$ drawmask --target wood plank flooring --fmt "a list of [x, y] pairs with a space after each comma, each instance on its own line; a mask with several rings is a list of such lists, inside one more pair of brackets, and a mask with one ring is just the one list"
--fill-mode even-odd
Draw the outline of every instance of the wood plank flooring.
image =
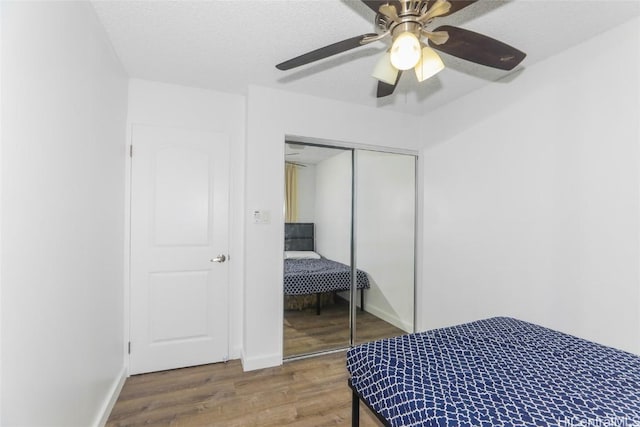
[[[107, 427], [138, 426], [266, 426], [351, 426], [351, 391], [347, 384], [346, 351], [333, 354], [286, 362], [283, 366], [244, 373], [238, 360], [228, 362], [134, 376], [128, 378], [107, 423]], [[285, 312], [285, 355], [301, 354], [347, 346], [349, 341], [348, 304], [339, 302], [324, 307], [320, 316], [316, 316], [315, 309]], [[368, 313], [359, 311], [357, 318], [357, 334], [359, 342], [404, 334], [401, 330]], [[365, 406], [361, 405], [361, 426], [368, 427], [381, 425]]]
[[[320, 315], [316, 315], [315, 308], [311, 308], [303, 310], [284, 310], [284, 344], [283, 353], [285, 357], [312, 353], [346, 347], [349, 343], [349, 307], [346, 301], [338, 298], [335, 303], [323, 307]], [[360, 343], [405, 334], [405, 332], [369, 313], [358, 310], [356, 320], [356, 343]]]
[[[283, 366], [244, 373], [238, 360], [228, 362], [134, 376], [127, 379], [121, 394], [107, 423], [107, 427], [134, 426], [225, 426], [233, 427], [248, 426], [349, 426], [351, 422], [351, 392], [347, 384], [348, 374], [345, 365], [346, 361], [345, 352], [286, 362]], [[381, 425], [362, 403], [360, 410], [361, 426], [370, 427]]]

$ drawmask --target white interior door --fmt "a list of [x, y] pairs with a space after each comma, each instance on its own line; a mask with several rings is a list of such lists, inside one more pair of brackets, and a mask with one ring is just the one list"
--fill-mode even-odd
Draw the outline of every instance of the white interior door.
[[226, 134], [162, 127], [134, 126], [132, 130], [133, 148], [131, 186], [131, 277], [130, 374], [170, 369], [222, 361], [228, 358], [228, 264], [224, 258], [228, 258], [229, 150]]

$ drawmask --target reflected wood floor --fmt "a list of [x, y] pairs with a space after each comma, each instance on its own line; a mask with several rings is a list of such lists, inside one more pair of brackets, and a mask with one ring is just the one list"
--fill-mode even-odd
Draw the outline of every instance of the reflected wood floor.
[[[286, 362], [283, 366], [244, 373], [238, 360], [228, 362], [134, 376], [128, 378], [107, 423], [107, 427], [126, 426], [227, 426], [231, 427], [250, 426], [349, 426], [351, 422], [351, 391], [347, 384], [348, 375], [345, 365], [346, 361], [345, 352]], [[360, 413], [360, 426], [371, 427], [381, 425], [362, 403]]]
[[[303, 310], [284, 310], [284, 344], [283, 353], [286, 357], [306, 354], [346, 347], [349, 345], [349, 309], [348, 302], [340, 298], [336, 298], [336, 302], [323, 307], [320, 315], [316, 315], [316, 308], [310, 308]], [[356, 344], [405, 334], [406, 332], [367, 312], [358, 310], [356, 320]]]

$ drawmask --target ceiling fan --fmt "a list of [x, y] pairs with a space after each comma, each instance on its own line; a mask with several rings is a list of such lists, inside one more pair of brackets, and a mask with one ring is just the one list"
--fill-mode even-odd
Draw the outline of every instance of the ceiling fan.
[[436, 74], [445, 67], [435, 50], [475, 63], [504, 70], [511, 70], [525, 58], [525, 53], [504, 43], [481, 34], [460, 28], [446, 25], [430, 30], [433, 19], [450, 15], [474, 3], [479, 0], [360, 0], [376, 13], [375, 24], [378, 33], [369, 33], [350, 38], [312, 51], [276, 65], [279, 70], [287, 70], [313, 62], [380, 40], [388, 36], [392, 38], [391, 48], [381, 57], [374, 69], [372, 76], [378, 80], [377, 98], [392, 95], [403, 71], [414, 68], [417, 79], [421, 82]]

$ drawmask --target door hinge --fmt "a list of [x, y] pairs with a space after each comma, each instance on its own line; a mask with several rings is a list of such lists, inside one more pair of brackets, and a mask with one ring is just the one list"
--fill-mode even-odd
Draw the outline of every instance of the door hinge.
[[128, 354], [131, 354], [131, 343], [129, 340], [128, 345]]
[[131, 158], [133, 155], [133, 147], [131, 144], [130, 147], [129, 154]]

